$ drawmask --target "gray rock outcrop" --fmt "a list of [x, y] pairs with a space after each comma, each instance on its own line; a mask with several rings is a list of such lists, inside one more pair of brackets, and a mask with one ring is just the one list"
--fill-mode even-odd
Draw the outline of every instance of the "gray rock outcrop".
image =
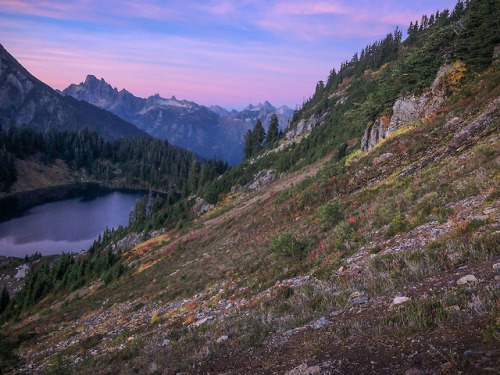
[[437, 111], [443, 103], [445, 94], [441, 84], [441, 78], [453, 71], [453, 65], [444, 65], [438, 71], [435, 79], [428, 90], [419, 96], [411, 94], [404, 94], [399, 97], [394, 104], [392, 110], [393, 114], [389, 122], [384, 118], [378, 119], [366, 129], [361, 141], [361, 149], [366, 152], [376, 145], [379, 141], [385, 138], [399, 128], [404, 125], [417, 120]]
[[207, 203], [204, 199], [200, 197], [196, 197], [195, 203], [193, 207], [191, 208], [191, 212], [196, 216], [200, 216], [206, 212], [214, 208], [214, 205], [212, 204]]
[[468, 139], [474, 136], [482, 131], [497, 121], [500, 116], [500, 98], [495, 98], [487, 107], [478, 117], [469, 124], [455, 133], [453, 138], [448, 147], [447, 152], [450, 152], [457, 149]]
[[268, 186], [273, 183], [276, 177], [276, 172], [272, 169], [268, 169], [270, 170], [260, 171], [254, 175], [252, 180], [244, 186], [237, 186], [233, 187], [232, 192], [234, 194], [243, 191], [245, 192], [258, 191]]
[[290, 131], [286, 133], [286, 137], [288, 141], [293, 141], [300, 136], [303, 136], [314, 128], [320, 125], [323, 121], [328, 112], [322, 115], [314, 114], [307, 120], [303, 119], [297, 124], [295, 128], [291, 129]]

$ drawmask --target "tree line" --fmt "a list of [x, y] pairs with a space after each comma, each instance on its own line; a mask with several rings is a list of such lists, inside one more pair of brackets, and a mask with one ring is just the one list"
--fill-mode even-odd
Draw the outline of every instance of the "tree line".
[[[0, 191], [8, 191], [18, 178], [15, 159], [24, 159], [36, 155], [45, 164], [50, 165], [57, 159], [63, 160], [71, 169], [81, 172], [102, 183], [109, 184], [118, 179], [126, 186], [139, 186], [171, 193], [178, 196], [185, 196], [196, 193], [197, 186], [220, 175], [228, 168], [228, 164], [214, 159], [209, 161], [201, 160], [192, 152], [153, 138], [123, 138], [113, 141], [106, 141], [95, 132], [87, 129], [78, 132], [60, 131], [51, 128], [45, 133], [13, 126], [6, 131], [0, 127]], [[191, 184], [187, 183], [191, 176]]]

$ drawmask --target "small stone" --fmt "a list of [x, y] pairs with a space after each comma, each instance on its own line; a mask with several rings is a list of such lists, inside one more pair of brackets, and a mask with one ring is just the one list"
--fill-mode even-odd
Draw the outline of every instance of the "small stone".
[[469, 267], [466, 265], [464, 266], [462, 266], [457, 269], [461, 270], [466, 269]]
[[309, 375], [313, 375], [320, 374], [321, 372], [321, 367], [317, 365], [316, 365], [308, 368], [308, 373]]
[[350, 298], [355, 298], [363, 296], [365, 293], [364, 291], [360, 292], [357, 291], [353, 292], [350, 296]]
[[163, 344], [162, 342], [162, 346], [166, 347], [167, 346], [170, 344], [171, 340], [167, 339], [164, 339]]
[[199, 320], [194, 323], [192, 325], [197, 327], [205, 323], [214, 319], [214, 317], [212, 316], [208, 316]]
[[493, 265], [493, 270], [496, 271], [500, 271], [500, 263], [497, 263]]
[[393, 304], [399, 304], [404, 303], [410, 300], [410, 298], [408, 297], [402, 296], [398, 296], [393, 299]]
[[386, 153], [382, 155], [377, 159], [376, 160], [375, 162], [376, 164], [381, 163], [387, 160], [388, 159], [393, 156], [393, 154], [389, 152], [390, 153]]
[[340, 313], [340, 311], [334, 311], [330, 313], [330, 316], [338, 316]]
[[466, 275], [458, 280], [457, 283], [458, 285], [462, 285], [466, 284], [470, 282], [474, 282], [474, 283], [478, 281], [477, 278], [473, 275]]
[[149, 369], [150, 373], [155, 373], [158, 369], [158, 365], [154, 362], [152, 362]]
[[217, 343], [220, 343], [224, 341], [228, 340], [228, 336], [224, 335], [222, 336], [217, 339]]
[[468, 351], [467, 349], [464, 353], [464, 356], [469, 357], [473, 355], [474, 353], [474, 351], [470, 349]]
[[364, 296], [366, 297], [357, 298], [351, 301], [350, 303], [354, 306], [363, 304], [369, 301], [371, 299], [367, 296]]
[[314, 322], [315, 323], [310, 324], [310, 327], [313, 329], [319, 329], [331, 323], [330, 321], [323, 317], [321, 317], [321, 318]]

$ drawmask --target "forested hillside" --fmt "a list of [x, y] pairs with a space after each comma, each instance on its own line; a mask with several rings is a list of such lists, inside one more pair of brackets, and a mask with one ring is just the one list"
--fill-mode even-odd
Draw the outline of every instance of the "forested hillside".
[[198, 184], [203, 184], [219, 175], [227, 168], [227, 164], [213, 160], [209, 162], [201, 162], [193, 153], [170, 144], [166, 141], [162, 141], [151, 138], [122, 138], [112, 142], [106, 141], [96, 133], [87, 129], [76, 133], [51, 129], [46, 133], [40, 133], [34, 130], [11, 127], [7, 132], [0, 128], [0, 186], [3, 191], [8, 191], [19, 177], [15, 160], [33, 160], [49, 166], [58, 159], [63, 160], [70, 169], [83, 175], [87, 180], [99, 182], [109, 186], [151, 189], [171, 194], [173, 202], [180, 194], [184, 197], [196, 193]]
[[107, 140], [112, 140], [122, 137], [149, 137], [146, 133], [109, 112], [70, 97], [64, 97], [59, 94], [32, 75], [0, 44], [0, 125], [5, 129], [14, 126], [35, 129], [43, 132], [52, 127], [59, 130], [78, 131], [88, 128], [98, 133]]

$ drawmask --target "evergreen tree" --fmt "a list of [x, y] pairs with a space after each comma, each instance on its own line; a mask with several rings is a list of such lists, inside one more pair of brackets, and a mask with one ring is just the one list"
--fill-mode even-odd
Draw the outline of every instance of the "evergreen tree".
[[0, 314], [2, 314], [4, 312], [8, 305], [10, 301], [10, 298], [9, 293], [5, 285], [4, 284], [0, 297]]
[[[467, 6], [467, 11], [463, 18], [462, 27], [456, 29], [458, 36], [455, 42], [456, 55], [460, 59], [476, 68], [484, 68], [491, 63], [494, 47], [500, 43], [500, 24], [499, 20], [500, 14], [500, 2], [493, 0], [471, 0]], [[458, 8], [456, 12], [460, 13], [464, 11], [457, 3]]]
[[274, 112], [271, 117], [270, 125], [268, 131], [264, 145], [267, 146], [271, 146], [278, 140], [279, 134], [279, 123], [277, 115]]
[[198, 188], [199, 177], [200, 169], [198, 159], [194, 158], [191, 164], [188, 177], [188, 186], [189, 192], [190, 194], [194, 194], [197, 192]]
[[145, 194], [142, 198], [137, 201], [135, 205], [133, 210], [130, 212], [129, 217], [129, 225], [132, 226], [135, 224], [141, 224], [145, 221], [147, 213], [146, 207], [147, 205], [147, 197]]
[[245, 155], [245, 158], [250, 158], [253, 153], [253, 135], [251, 130], [249, 129], [246, 134], [244, 138], [244, 146], [243, 150]]
[[265, 130], [262, 125], [262, 123], [260, 119], [258, 119], [256, 124], [252, 132], [253, 147], [252, 154], [254, 154], [260, 150], [262, 146], [262, 142], [264, 141], [266, 135]]

